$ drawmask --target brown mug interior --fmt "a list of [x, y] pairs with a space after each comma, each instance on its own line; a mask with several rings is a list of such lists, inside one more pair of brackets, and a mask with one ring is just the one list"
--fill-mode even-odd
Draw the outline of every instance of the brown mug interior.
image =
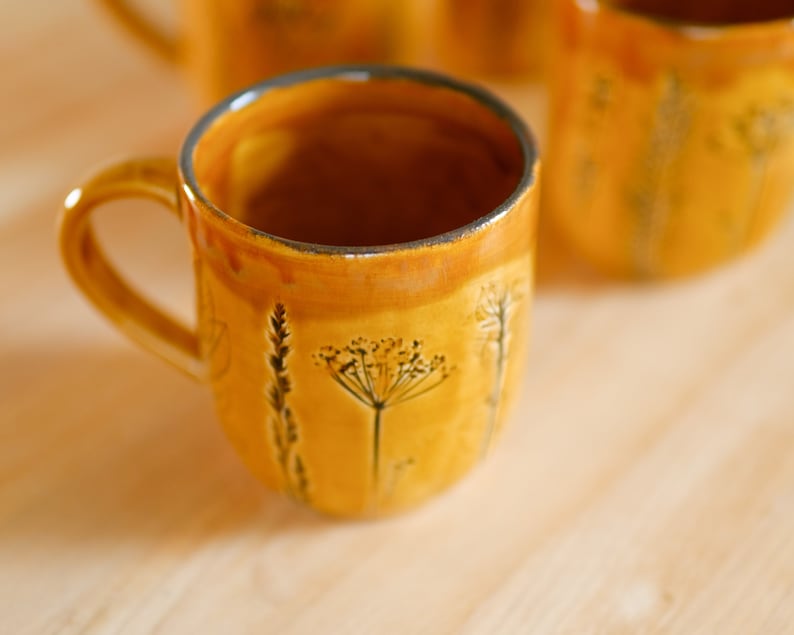
[[711, 25], [726, 25], [761, 22], [794, 18], [794, 7], [791, 0], [611, 0], [606, 4], [623, 10], [658, 19], [684, 23]]
[[334, 246], [372, 246], [402, 243], [433, 237], [467, 225], [495, 210], [515, 191], [525, 173], [527, 160], [512, 124], [474, 97], [446, 86], [404, 77], [370, 77], [363, 79], [340, 77], [323, 77], [269, 89], [240, 108], [231, 107], [212, 122], [195, 144], [192, 160], [196, 184], [216, 208], [257, 231], [293, 241]]

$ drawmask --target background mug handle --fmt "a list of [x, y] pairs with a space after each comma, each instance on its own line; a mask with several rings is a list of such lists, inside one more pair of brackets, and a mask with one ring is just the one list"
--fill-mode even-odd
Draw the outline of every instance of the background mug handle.
[[177, 197], [178, 175], [175, 161], [167, 159], [136, 159], [117, 164], [98, 172], [66, 197], [59, 223], [59, 240], [62, 259], [70, 276], [87, 298], [119, 328], [134, 340], [192, 377], [202, 380], [206, 377], [206, 364], [201, 357], [198, 334], [167, 315], [133, 290], [108, 261], [96, 240], [91, 222], [91, 216], [97, 207], [106, 202], [127, 197], [152, 199], [161, 203], [177, 216], [181, 216]]
[[177, 35], [167, 33], [163, 28], [152, 22], [150, 18], [141, 13], [129, 0], [98, 0], [131, 35], [154, 51], [158, 56], [173, 64], [179, 63], [181, 56], [181, 47]]

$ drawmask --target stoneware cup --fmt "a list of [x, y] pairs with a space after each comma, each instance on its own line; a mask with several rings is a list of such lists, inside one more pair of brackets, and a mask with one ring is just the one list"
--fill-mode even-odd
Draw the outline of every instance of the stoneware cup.
[[[213, 387], [218, 415], [229, 439], [252, 472], [272, 488], [321, 511], [342, 516], [386, 514], [418, 503], [455, 482], [490, 451], [518, 389], [527, 351], [539, 164], [535, 145], [523, 123], [507, 107], [482, 90], [427, 72], [384, 67], [340, 67], [309, 71], [272, 79], [221, 102], [197, 123], [183, 144], [179, 160], [134, 160], [102, 170], [68, 195], [60, 224], [60, 244], [67, 269], [84, 294], [124, 332], [182, 370]], [[195, 332], [171, 319], [130, 288], [104, 257], [91, 229], [91, 213], [102, 203], [125, 197], [152, 197], [181, 219], [193, 247], [198, 318]]]
[[524, 79], [538, 79], [543, 73], [547, 59], [547, 51], [550, 41], [550, 21], [552, 0], [437, 0], [432, 11], [423, 18], [432, 21], [432, 48], [441, 67], [451, 72], [499, 80]]
[[559, 47], [552, 94], [547, 178], [544, 188], [544, 209], [577, 249], [599, 267], [622, 276], [657, 278], [689, 274], [726, 262], [756, 244], [771, 232], [791, 201], [794, 182], [794, 5], [788, 0], [690, 2], [683, 0], [561, 0], [559, 7]]
[[255, 82], [274, 75], [326, 64], [389, 61], [393, 47], [392, 20], [392, 0], [175, 0], [179, 28], [173, 33], [139, 8], [137, 0], [98, 0], [127, 32], [164, 59], [183, 68], [205, 103], [210, 103]]

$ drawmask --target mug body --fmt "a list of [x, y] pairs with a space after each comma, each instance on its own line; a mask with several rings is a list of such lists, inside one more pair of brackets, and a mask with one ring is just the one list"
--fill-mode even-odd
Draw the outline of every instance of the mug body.
[[545, 68], [550, 36], [551, 0], [440, 0], [434, 5], [432, 34], [433, 46], [440, 66], [452, 72], [498, 79], [535, 78], [542, 74]]
[[389, 14], [392, 5], [389, 0], [236, 0], [232, 1], [208, 0], [182, 0], [183, 32], [182, 57], [191, 78], [206, 101], [213, 102], [237, 90], [268, 77], [301, 69], [331, 64], [386, 61], [390, 58], [393, 42]]
[[374, 67], [322, 69], [275, 79], [226, 100], [207, 115], [190, 134], [181, 154], [182, 214], [193, 245], [199, 304], [199, 342], [215, 395], [218, 415], [229, 439], [252, 472], [270, 487], [326, 513], [345, 516], [386, 514], [416, 504], [449, 486], [487, 455], [518, 392], [526, 356], [531, 299], [538, 165], [535, 147], [524, 125], [505, 106], [481, 91], [429, 73]]
[[781, 2], [739, 3], [689, 3], [670, 1], [599, 2], [595, 0], [564, 0], [559, 4], [557, 64], [553, 82], [549, 139], [548, 178], [544, 188], [544, 204], [560, 230], [582, 254], [603, 269], [618, 275], [649, 278], [684, 275], [706, 269], [735, 257], [769, 234], [790, 202], [794, 180], [794, 12]]

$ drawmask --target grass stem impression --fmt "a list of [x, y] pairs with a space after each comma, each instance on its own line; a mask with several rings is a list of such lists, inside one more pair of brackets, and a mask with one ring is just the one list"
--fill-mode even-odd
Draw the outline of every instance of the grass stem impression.
[[481, 456], [485, 457], [491, 446], [496, 426], [499, 418], [507, 361], [509, 340], [511, 336], [509, 324], [516, 302], [520, 296], [514, 289], [519, 284], [505, 285], [490, 284], [483, 288], [475, 314], [480, 330], [485, 334], [486, 350], [491, 350], [494, 357], [494, 378], [488, 399], [489, 415], [481, 445]]
[[287, 358], [291, 350], [288, 341], [291, 335], [287, 326], [287, 313], [283, 304], [277, 302], [270, 317], [268, 333], [271, 349], [268, 359], [273, 375], [273, 380], [269, 388], [268, 397], [273, 413], [271, 421], [271, 430], [276, 452], [276, 458], [282, 472], [286, 493], [294, 499], [307, 502], [309, 493], [309, 482], [306, 467], [296, 447], [300, 439], [298, 428], [292, 411], [287, 402], [287, 397], [292, 388], [287, 365]]

